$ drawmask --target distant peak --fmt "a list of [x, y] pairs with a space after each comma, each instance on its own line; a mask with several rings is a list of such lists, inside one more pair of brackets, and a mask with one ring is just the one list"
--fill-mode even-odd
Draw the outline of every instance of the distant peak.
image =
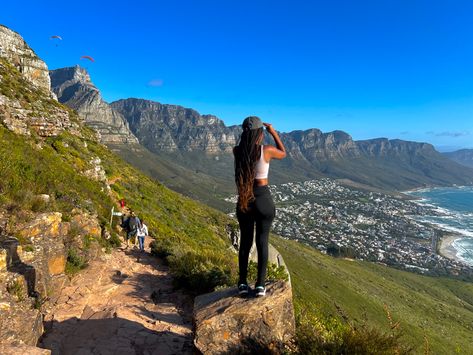
[[54, 70], [50, 70], [50, 74], [51, 82], [52, 87], [55, 87], [64, 83], [65, 82], [73, 82], [82, 84], [90, 86], [95, 88], [94, 84], [91, 81], [90, 76], [87, 70], [79, 65], [75, 65], [75, 66], [56, 69]]

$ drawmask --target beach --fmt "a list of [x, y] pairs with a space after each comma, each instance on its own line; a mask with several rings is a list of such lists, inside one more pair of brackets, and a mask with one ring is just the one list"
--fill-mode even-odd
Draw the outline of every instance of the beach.
[[461, 237], [457, 235], [448, 235], [443, 237], [442, 237], [440, 241], [439, 253], [443, 256], [447, 258], [455, 260], [459, 260], [458, 256], [457, 255], [457, 250], [452, 246], [453, 242]]

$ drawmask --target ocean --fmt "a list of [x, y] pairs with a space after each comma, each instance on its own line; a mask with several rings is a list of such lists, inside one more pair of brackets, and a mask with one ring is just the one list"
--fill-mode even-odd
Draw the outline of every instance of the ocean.
[[441, 215], [437, 216], [422, 216], [423, 220], [433, 223], [445, 230], [458, 233], [459, 237], [452, 243], [452, 247], [455, 249], [457, 258], [473, 266], [473, 187], [469, 186], [467, 187], [459, 187], [437, 188], [422, 189], [408, 192], [409, 195], [419, 197], [418, 203], [429, 205], [435, 207], [435, 210]]

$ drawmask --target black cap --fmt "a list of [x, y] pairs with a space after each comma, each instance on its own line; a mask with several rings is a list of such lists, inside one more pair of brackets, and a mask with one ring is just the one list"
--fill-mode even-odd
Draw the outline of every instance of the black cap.
[[263, 123], [259, 117], [254, 116], [250, 116], [246, 118], [245, 119], [242, 125], [243, 129], [255, 130], [264, 127]]

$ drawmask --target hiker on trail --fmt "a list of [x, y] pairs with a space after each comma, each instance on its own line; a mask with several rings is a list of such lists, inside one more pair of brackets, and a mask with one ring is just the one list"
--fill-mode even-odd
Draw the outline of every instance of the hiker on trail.
[[[233, 150], [235, 161], [235, 180], [238, 192], [238, 199], [236, 211], [241, 233], [241, 239], [239, 253], [239, 279], [238, 286], [239, 294], [246, 295], [250, 292], [247, 280], [249, 254], [253, 243], [254, 231], [256, 225], [256, 243], [258, 258], [257, 280], [255, 286], [256, 296], [264, 296], [266, 292], [265, 285], [268, 257], [268, 245], [269, 233], [275, 214], [275, 206], [268, 185], [268, 179], [269, 163], [271, 159], [283, 159], [286, 155], [285, 148], [277, 133], [271, 124], [262, 122], [258, 117], [250, 116], [245, 119], [242, 125], [243, 131], [240, 137], [239, 143]], [[262, 145], [264, 137], [264, 127], [273, 138], [276, 146], [270, 145]]]
[[145, 237], [148, 236], [148, 228], [144, 222], [143, 218], [141, 221], [141, 228], [139, 228], [137, 233], [139, 245], [139, 249], [143, 252], [144, 252], [144, 245]]
[[141, 228], [141, 222], [134, 212], [130, 211], [130, 216], [125, 217], [122, 222], [122, 228], [124, 228], [126, 235], [125, 240], [126, 238], [126, 247], [128, 248], [129, 244], [129, 240], [132, 239], [132, 244], [136, 246], [136, 239], [137, 233], [139, 228]]

